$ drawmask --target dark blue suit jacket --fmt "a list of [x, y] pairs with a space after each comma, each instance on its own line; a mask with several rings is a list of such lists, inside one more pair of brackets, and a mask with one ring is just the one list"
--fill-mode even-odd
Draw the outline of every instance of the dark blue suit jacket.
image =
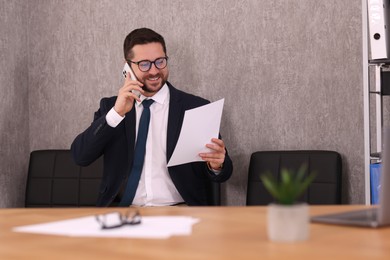
[[[84, 132], [78, 135], [72, 143], [71, 148], [75, 162], [82, 166], [87, 166], [101, 156], [104, 155], [104, 172], [97, 204], [97, 206], [109, 206], [117, 195], [121, 188], [125, 184], [132, 165], [134, 153], [135, 141], [135, 108], [127, 113], [125, 119], [115, 128], [110, 127], [107, 123], [105, 118], [110, 109], [115, 105], [116, 97], [101, 99], [99, 111], [95, 112], [93, 123]], [[210, 181], [215, 182], [223, 182], [230, 178], [233, 169], [232, 162], [227, 152], [222, 172], [216, 175], [209, 170], [205, 162], [196, 162], [170, 167], [168, 169], [170, 176], [178, 191], [185, 201], [187, 205], [208, 205], [207, 190]], [[170, 98], [168, 122], [167, 137], [167, 160], [168, 162], [173, 152], [178, 139], [183, 121], [185, 111], [194, 108], [207, 104], [209, 101], [199, 97], [191, 95], [176, 89], [171, 84], [167, 83], [170, 91]]]

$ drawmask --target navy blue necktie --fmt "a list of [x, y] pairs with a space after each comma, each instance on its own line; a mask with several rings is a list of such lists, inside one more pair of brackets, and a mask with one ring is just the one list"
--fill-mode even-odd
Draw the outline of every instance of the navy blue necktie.
[[124, 194], [119, 206], [127, 206], [131, 205], [135, 195], [138, 185], [140, 177], [142, 172], [144, 161], [146, 146], [146, 141], [148, 133], [150, 117], [150, 111], [149, 106], [155, 101], [151, 99], [147, 99], [142, 102], [144, 109], [141, 116], [139, 124], [137, 137], [133, 161], [133, 165], [129, 176]]

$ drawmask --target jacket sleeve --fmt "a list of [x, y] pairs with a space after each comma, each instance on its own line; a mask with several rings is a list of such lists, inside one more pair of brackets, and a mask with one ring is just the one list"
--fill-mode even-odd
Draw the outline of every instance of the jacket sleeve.
[[73, 142], [71, 146], [71, 149], [74, 160], [78, 165], [85, 166], [89, 165], [102, 155], [105, 147], [114, 133], [114, 128], [110, 127], [107, 123], [106, 119], [106, 115], [111, 108], [112, 108], [114, 103], [112, 99], [104, 98], [100, 102], [100, 106], [99, 110], [95, 112], [93, 121], [89, 127], [83, 132], [78, 135]]

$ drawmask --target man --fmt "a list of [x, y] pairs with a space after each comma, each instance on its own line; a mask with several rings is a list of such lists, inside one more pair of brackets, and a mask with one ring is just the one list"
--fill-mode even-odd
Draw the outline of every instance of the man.
[[[181, 204], [194, 205], [208, 205], [207, 188], [210, 182], [223, 182], [230, 178], [232, 171], [232, 162], [226, 151], [224, 142], [220, 139], [214, 138], [206, 145], [212, 152], [198, 154], [205, 161], [189, 163], [168, 168], [167, 164], [173, 152], [179, 136], [185, 111], [209, 103], [209, 101], [193, 95], [188, 94], [176, 89], [167, 81], [169, 73], [167, 64], [168, 60], [165, 43], [162, 36], [150, 29], [141, 28], [133, 31], [127, 36], [124, 42], [124, 55], [126, 61], [134, 73], [136, 78], [128, 74], [116, 97], [106, 98], [101, 99], [99, 110], [95, 113], [93, 122], [84, 132], [77, 136], [72, 144], [71, 149], [76, 163], [83, 166], [88, 165], [104, 154], [104, 172], [97, 204], [99, 206], [161, 206]], [[144, 124], [143, 113], [148, 114], [149, 122]], [[144, 133], [145, 137], [140, 137]]]

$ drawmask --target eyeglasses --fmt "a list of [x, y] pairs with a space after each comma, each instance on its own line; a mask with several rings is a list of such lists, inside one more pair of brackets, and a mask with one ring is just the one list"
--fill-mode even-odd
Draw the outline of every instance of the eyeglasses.
[[133, 212], [129, 211], [124, 214], [123, 214], [119, 212], [114, 212], [105, 214], [97, 215], [95, 216], [96, 220], [100, 225], [102, 230], [103, 229], [111, 229], [118, 228], [125, 225], [137, 225], [141, 223], [141, 216], [138, 211]]
[[164, 69], [167, 65], [167, 63], [168, 57], [160, 57], [153, 61], [145, 60], [143, 60], [136, 62], [129, 60], [127, 60], [128, 62], [136, 64], [140, 70], [140, 71], [145, 72], [149, 71], [151, 68], [152, 64], [154, 64], [157, 69]]

